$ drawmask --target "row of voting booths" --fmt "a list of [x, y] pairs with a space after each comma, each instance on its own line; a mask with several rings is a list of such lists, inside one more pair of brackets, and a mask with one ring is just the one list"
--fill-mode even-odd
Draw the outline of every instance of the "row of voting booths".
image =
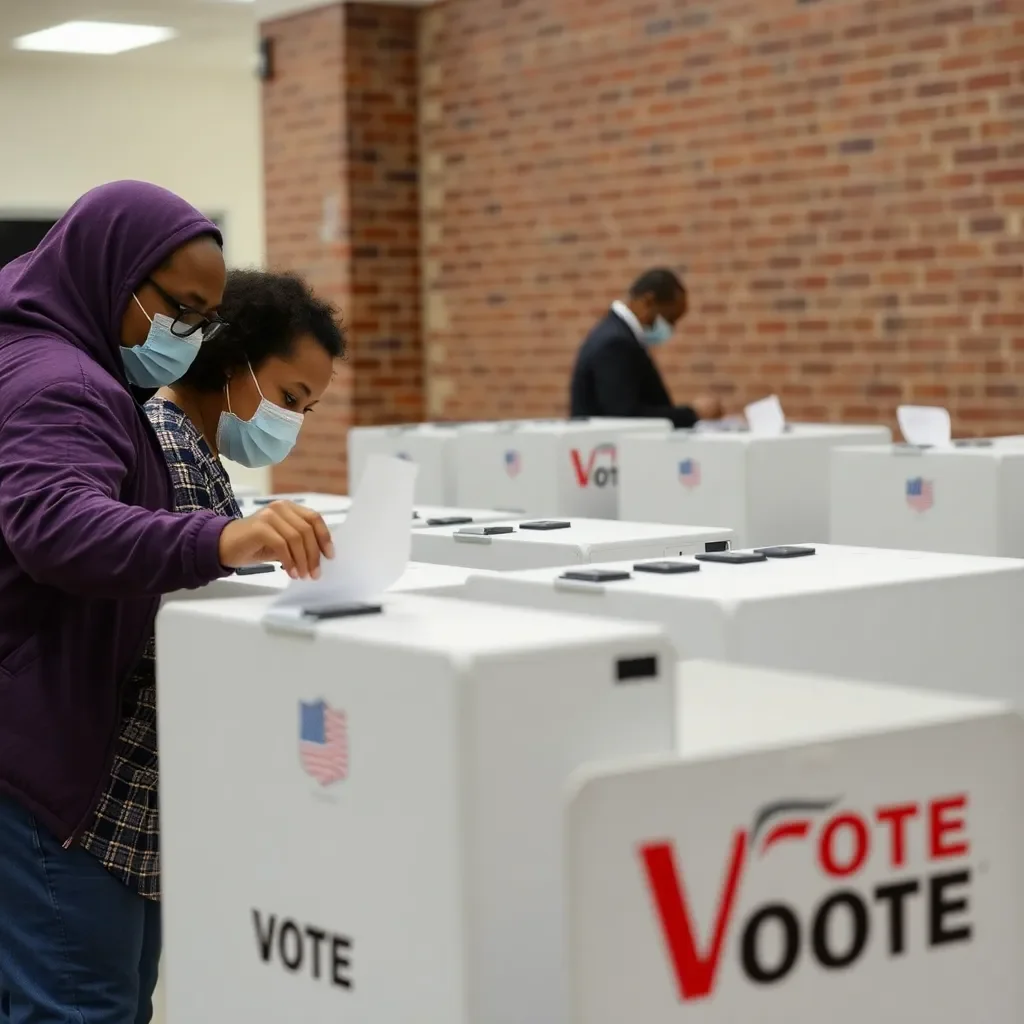
[[1024, 500], [1024, 437], [948, 441], [926, 445], [895, 443], [887, 426], [784, 424], [772, 434], [730, 424], [717, 429], [674, 430], [666, 420], [579, 419], [355, 427], [349, 433], [349, 466], [355, 480], [372, 453], [414, 460], [419, 468], [417, 499], [428, 505], [493, 508], [518, 515], [568, 516], [730, 527], [740, 545], [779, 544], [799, 540], [854, 545], [1024, 557], [1024, 519], [1017, 512]]
[[[764, 541], [750, 538], [759, 519], [674, 522], [672, 515], [625, 517], [629, 444], [735, 446], [749, 465], [732, 478], [750, 483], [760, 439], [735, 431], [699, 434], [571, 422], [480, 426], [469, 432], [517, 452], [518, 474], [556, 450], [594, 477], [583, 439], [614, 444], [619, 508], [568, 508], [549, 495], [515, 511], [507, 490], [463, 495], [421, 488], [428, 460], [462, 435], [462, 428], [423, 428], [444, 444], [389, 453], [420, 466], [407, 520], [409, 558], [383, 593], [368, 602], [300, 607], [301, 628], [274, 614], [291, 581], [275, 566], [256, 567], [166, 601], [157, 628], [167, 1024], [442, 1021], [453, 1024], [593, 1024], [766, 1021], [808, 1024], [919, 1019], [941, 1023], [1024, 1020], [1024, 904], [1018, 863], [1024, 850], [1024, 732], [1020, 718], [1024, 560], [824, 542], [806, 520]], [[779, 435], [774, 475], [803, 461], [829, 486], [833, 444], [826, 427]], [[353, 496], [289, 495], [318, 510], [341, 538], [363, 494]], [[898, 459], [883, 430], [861, 444]], [[246, 514], [273, 498], [246, 499]]]

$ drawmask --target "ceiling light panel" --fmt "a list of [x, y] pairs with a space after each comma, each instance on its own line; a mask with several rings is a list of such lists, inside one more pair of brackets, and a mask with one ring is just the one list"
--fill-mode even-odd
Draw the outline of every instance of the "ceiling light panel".
[[27, 51], [112, 55], [166, 41], [176, 37], [178, 32], [167, 27], [92, 21], [71, 21], [22, 36], [12, 41], [15, 49]]

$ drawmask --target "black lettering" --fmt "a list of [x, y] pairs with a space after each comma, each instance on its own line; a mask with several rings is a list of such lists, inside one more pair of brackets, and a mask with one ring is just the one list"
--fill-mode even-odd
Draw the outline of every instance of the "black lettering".
[[[279, 932], [279, 952], [281, 960], [288, 969], [294, 972], [300, 969], [303, 959], [303, 945], [301, 932], [294, 922], [287, 920], [282, 926]], [[292, 936], [293, 955], [289, 955], [288, 946], [288, 936]]]
[[253, 912], [253, 920], [261, 959], [265, 962], [269, 962], [276, 923], [276, 915], [270, 915], [267, 928], [265, 929], [262, 922], [262, 913], [254, 907]]
[[[771, 984], [784, 978], [792, 969], [798, 957], [800, 941], [800, 927], [795, 913], [788, 907], [782, 904], [767, 904], [748, 919], [742, 936], [741, 963], [744, 971], [751, 980], [760, 984]], [[773, 968], [763, 966], [758, 959], [758, 938], [762, 924], [774, 919], [780, 924], [783, 934], [783, 953], [780, 963]]]
[[594, 482], [597, 487], [604, 487], [608, 481], [609, 471], [603, 467], [598, 467], [594, 472]]
[[879, 886], [875, 889], [874, 898], [878, 901], [887, 901], [889, 909], [888, 918], [889, 949], [890, 955], [896, 956], [905, 952], [907, 927], [905, 909], [906, 897], [917, 894], [920, 888], [918, 880], [911, 880]]
[[[869, 919], [867, 909], [862, 899], [854, 892], [848, 890], [838, 892], [826, 899], [819, 907], [815, 914], [812, 929], [812, 950], [815, 957], [824, 968], [831, 969], [840, 969], [850, 966], [861, 954], [866, 944], [869, 933]], [[841, 905], [850, 909], [853, 927], [853, 936], [849, 949], [843, 953], [834, 952], [829, 945], [829, 923], [833, 911]]]
[[972, 938], [972, 928], [970, 924], [962, 924], [958, 926], [949, 926], [946, 919], [949, 915], [965, 912], [970, 908], [966, 896], [956, 899], [948, 899], [946, 890], [951, 887], [967, 885], [970, 881], [970, 870], [964, 870], [933, 876], [929, 879], [929, 945], [935, 946], [968, 941]]
[[348, 955], [351, 945], [350, 939], [339, 936], [332, 936], [332, 984], [348, 989], [352, 988], [352, 983], [346, 972], [350, 966]]
[[312, 975], [314, 979], [319, 979], [321, 975], [320, 957], [321, 951], [321, 945], [326, 937], [326, 931], [307, 925], [305, 931], [307, 937], [313, 942], [312, 959]]
[[609, 471], [609, 479], [610, 483], [613, 487], [617, 485], [617, 466], [612, 466]]
[[275, 944], [279, 959], [287, 970], [294, 973], [301, 971], [307, 959], [307, 946], [309, 950], [310, 973], [313, 979], [329, 978], [333, 985], [346, 989], [352, 989], [350, 954], [352, 943], [348, 937], [335, 935], [322, 928], [311, 925], [301, 925], [290, 919], [278, 919], [276, 915], [266, 915], [254, 908], [252, 912], [259, 955], [264, 962], [272, 960]]

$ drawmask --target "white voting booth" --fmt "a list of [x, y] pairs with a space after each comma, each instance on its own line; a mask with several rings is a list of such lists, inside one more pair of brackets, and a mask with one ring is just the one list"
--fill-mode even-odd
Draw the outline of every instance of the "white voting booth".
[[675, 742], [675, 654], [657, 626], [548, 614], [407, 594], [385, 596], [380, 613], [309, 619], [302, 631], [264, 624], [268, 599], [169, 602], [157, 623], [165, 979], [168, 1024], [317, 1022], [487, 1024], [566, 1021], [568, 1013], [562, 899], [564, 785], [574, 769], [590, 761], [672, 752]]
[[832, 454], [830, 539], [835, 543], [984, 555], [1024, 557], [1024, 441], [1017, 437], [982, 441], [962, 441], [927, 449], [905, 445], [837, 448]]
[[566, 827], [567, 919], [573, 999], [572, 1024], [672, 1024], [689, 1019], [714, 1024], [863, 1024], [867, 1020], [961, 1024], [974, 1020], [1009, 1022], [1024, 1019], [1022, 860], [1024, 845], [1020, 807], [1024, 801], [1024, 735], [1021, 718], [999, 704], [719, 665], [683, 664], [681, 683], [681, 756], [585, 767], [575, 774]]
[[829, 456], [832, 449], [841, 444], [884, 444], [892, 438], [887, 427], [793, 424], [777, 436], [737, 430], [718, 431], [678, 430], [660, 434], [632, 434], [622, 438], [619, 447], [620, 515], [622, 519], [686, 523], [717, 523], [734, 529], [738, 546], [792, 543], [807, 540], [823, 542], [829, 540]]
[[415, 561], [498, 571], [578, 564], [625, 558], [660, 558], [728, 548], [732, 534], [730, 530], [711, 527], [691, 527], [578, 518], [535, 520], [508, 520], [476, 526], [448, 525], [413, 530], [411, 550]]
[[846, 677], [1024, 701], [1024, 631], [1019, 623], [1024, 602], [1024, 561], [831, 546], [806, 546], [814, 554], [733, 564], [680, 559], [652, 566], [633, 561], [592, 565], [593, 580], [565, 578], [566, 570], [552, 568], [468, 578], [463, 596], [504, 604], [662, 623], [683, 658], [714, 658], [742, 664], [819, 672]]
[[[321, 514], [330, 525], [342, 522], [352, 507], [352, 498], [348, 496], [308, 492], [283, 494], [266, 495], [239, 501], [240, 510], [244, 516], [253, 514], [274, 501], [287, 500], [306, 506]], [[508, 512], [491, 509], [476, 509], [417, 504], [413, 512], [413, 527], [444, 525], [483, 523], [508, 519]]]
[[[622, 438], [637, 432], [668, 431], [671, 425], [668, 420], [599, 418], [556, 421], [515, 421], [480, 424], [458, 432], [455, 442], [457, 464], [455, 505], [496, 507], [525, 515], [568, 515], [612, 519], [619, 517], [618, 446]], [[650, 521], [663, 521], [661, 516], [647, 516]]]
[[[491, 509], [478, 509], [441, 506], [417, 505], [413, 512], [412, 529], [430, 528], [444, 526], [458, 526], [490, 523], [508, 520], [510, 513]], [[326, 515], [325, 520], [330, 526], [343, 521], [345, 513]]]
[[243, 516], [251, 515], [275, 501], [284, 500], [303, 505], [323, 515], [347, 513], [351, 506], [351, 500], [348, 496], [314, 492], [290, 492], [243, 497], [236, 496], [240, 510]]
[[[204, 600], [231, 597], [247, 597], [280, 593], [291, 581], [280, 565], [266, 563], [240, 570], [196, 590], [180, 591], [167, 596], [165, 600]], [[470, 575], [490, 574], [484, 570], [448, 565], [410, 562], [398, 580], [387, 588], [387, 593], [414, 593], [439, 596], [459, 595]]]
[[456, 423], [413, 423], [393, 425], [351, 427], [348, 432], [348, 460], [350, 479], [358, 481], [370, 455], [376, 454], [402, 458], [416, 463], [419, 469], [415, 491], [416, 501], [443, 505], [456, 505], [454, 437], [468, 424]]

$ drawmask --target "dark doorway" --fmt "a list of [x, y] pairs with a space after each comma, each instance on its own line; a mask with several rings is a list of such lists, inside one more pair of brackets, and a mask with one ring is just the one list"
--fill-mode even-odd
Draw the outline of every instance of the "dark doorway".
[[29, 218], [24, 219], [0, 219], [0, 267], [35, 248], [56, 221], [56, 218]]
[[[4, 266], [20, 256], [34, 249], [56, 222], [57, 218], [33, 218], [11, 219], [0, 217], [0, 267]], [[223, 217], [213, 216], [209, 218], [223, 231]]]

